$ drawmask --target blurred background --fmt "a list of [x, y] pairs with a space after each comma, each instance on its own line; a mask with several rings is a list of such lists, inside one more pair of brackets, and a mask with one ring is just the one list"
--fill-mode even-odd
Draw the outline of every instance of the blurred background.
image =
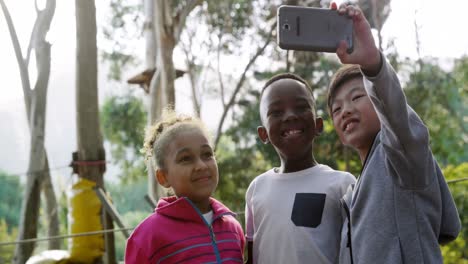
[[[178, 112], [198, 115], [212, 131], [221, 180], [214, 196], [239, 214], [239, 219], [243, 224], [244, 196], [250, 180], [280, 163], [271, 145], [261, 144], [257, 138], [259, 92], [264, 82], [274, 74], [289, 71], [300, 75], [311, 83], [318, 103], [318, 112], [325, 120], [325, 133], [316, 140], [315, 156], [319, 162], [359, 175], [360, 163], [356, 154], [340, 144], [326, 111], [326, 88], [333, 73], [340, 65], [334, 54], [280, 50], [276, 43], [276, 8], [282, 4], [321, 7], [328, 7], [331, 1], [307, 0], [251, 0], [119, 0], [98, 1], [88, 0], [64, 1], [47, 0], [27, 1], [0, 0], [0, 68], [2, 84], [0, 104], [0, 263], [20, 263], [49, 250], [62, 250], [65, 260], [87, 263], [114, 263], [123, 261], [126, 234], [152, 212], [154, 203], [166, 191], [160, 189], [146, 169], [141, 150], [145, 127], [159, 117], [163, 108], [173, 104]], [[409, 102], [430, 129], [432, 151], [444, 171], [462, 220], [463, 229], [457, 240], [442, 248], [445, 263], [468, 263], [468, 147], [468, 37], [464, 28], [468, 2], [463, 0], [415, 0], [354, 0], [363, 10], [372, 27], [376, 43], [397, 71]], [[115, 228], [116, 232], [77, 238], [71, 235]], [[33, 238], [31, 243], [15, 242]]]

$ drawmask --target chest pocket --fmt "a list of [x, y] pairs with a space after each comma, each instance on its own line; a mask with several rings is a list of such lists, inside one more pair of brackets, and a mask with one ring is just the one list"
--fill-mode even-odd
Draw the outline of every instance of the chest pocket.
[[322, 217], [324, 207], [325, 203], [326, 194], [320, 193], [296, 193], [294, 201], [292, 213], [291, 218], [292, 222], [297, 226], [315, 228], [320, 225]]

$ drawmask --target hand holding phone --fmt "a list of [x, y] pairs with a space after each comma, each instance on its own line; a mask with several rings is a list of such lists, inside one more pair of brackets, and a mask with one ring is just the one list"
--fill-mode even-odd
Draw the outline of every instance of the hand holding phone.
[[347, 48], [344, 42], [342, 42], [336, 52], [337, 56], [343, 64], [358, 64], [366, 75], [373, 76], [379, 72], [382, 61], [381, 55], [379, 50], [377, 47], [372, 34], [370, 25], [359, 6], [349, 5], [345, 3], [341, 4], [339, 8], [337, 7], [336, 3], [332, 2], [331, 9], [337, 12], [341, 15], [350, 17], [353, 21], [353, 34], [354, 48], [351, 54], [347, 53], [346, 48]]
[[336, 10], [320, 8], [292, 6], [283, 5], [278, 8], [277, 19], [278, 45], [283, 49], [323, 52], [336, 52], [341, 40], [346, 41], [348, 47], [347, 52], [350, 53], [353, 51], [353, 20], [345, 15], [340, 15]]

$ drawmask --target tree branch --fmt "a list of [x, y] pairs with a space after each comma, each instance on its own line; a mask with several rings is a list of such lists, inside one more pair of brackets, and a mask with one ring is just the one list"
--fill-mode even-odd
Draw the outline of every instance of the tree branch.
[[222, 36], [220, 33], [218, 37], [217, 56], [217, 69], [218, 79], [220, 87], [221, 95], [221, 101], [224, 109], [225, 107], [226, 109], [225, 95], [225, 91], [224, 84], [221, 73], [220, 68], [220, 60], [221, 44], [221, 40]]
[[172, 12], [173, 10], [170, 2], [166, 0], [157, 0], [155, 5], [156, 9], [156, 10], [155, 14], [157, 14], [157, 22], [161, 24], [161, 28], [162, 28], [164, 32], [160, 32], [160, 34], [168, 35], [172, 36], [173, 32], [174, 17], [172, 16]]
[[193, 44], [192, 40], [195, 34], [195, 32], [189, 32], [187, 29], [188, 38], [187, 42], [188, 40], [187, 46], [182, 39], [180, 42], [181, 46], [184, 53], [187, 66], [188, 73], [190, 81], [192, 93], [192, 99], [194, 106], [194, 110], [197, 117], [200, 117], [201, 110], [200, 109], [200, 104], [198, 99], [200, 94], [197, 88], [196, 83], [196, 78], [197, 80], [196, 73], [196, 67], [194, 55], [190, 54], [190, 49], [193, 45]]
[[25, 63], [26, 67], [29, 67], [30, 54], [33, 48], [37, 43], [45, 41], [46, 35], [50, 28], [51, 22], [54, 15], [56, 4], [56, 0], [49, 0], [46, 2], [46, 6], [43, 10], [39, 10], [37, 4], [37, 0], [35, 0], [35, 4], [37, 16], [32, 30], [28, 47], [26, 54]]
[[256, 60], [264, 51], [269, 44], [272, 38], [273, 32], [276, 27], [276, 22], [271, 26], [269, 34], [263, 46], [258, 48], [256, 52], [245, 67], [244, 70], [228, 103], [224, 109], [217, 129], [214, 147], [215, 152], [219, 142], [223, 125], [228, 112], [234, 104], [238, 93], [243, 85], [244, 81], [245, 81], [247, 72]]
[[190, 0], [185, 6], [176, 16], [177, 25], [176, 23], [174, 26], [174, 38], [176, 42], [177, 43], [180, 37], [182, 30], [184, 27], [187, 18], [190, 13], [194, 8], [202, 3], [202, 0]]
[[23, 58], [20, 44], [17, 35], [12, 19], [7, 7], [4, 2], [4, 0], [0, 0], [0, 5], [1, 5], [4, 16], [7, 23], [11, 39], [14, 49], [20, 73], [25, 103], [27, 116], [29, 121], [30, 118], [31, 92], [29, 76], [27, 67]]

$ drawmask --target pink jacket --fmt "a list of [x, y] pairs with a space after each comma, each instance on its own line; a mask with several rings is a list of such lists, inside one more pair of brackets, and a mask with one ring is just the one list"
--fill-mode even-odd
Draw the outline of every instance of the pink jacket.
[[169, 197], [160, 199], [156, 211], [140, 223], [127, 241], [125, 259], [125, 264], [160, 263], [243, 263], [243, 252], [245, 240], [241, 226], [235, 218], [235, 214], [214, 198], [209, 198], [213, 212], [213, 223], [207, 223], [200, 212], [188, 198]]

